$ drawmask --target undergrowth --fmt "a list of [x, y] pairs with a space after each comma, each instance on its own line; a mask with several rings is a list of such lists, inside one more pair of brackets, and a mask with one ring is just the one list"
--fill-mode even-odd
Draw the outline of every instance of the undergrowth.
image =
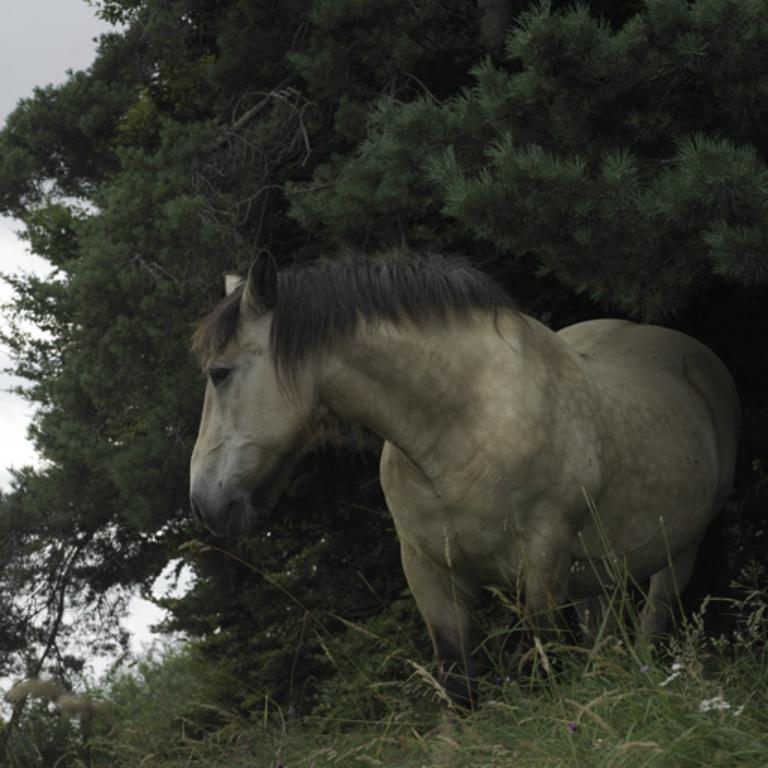
[[[485, 768], [577, 766], [614, 768], [704, 766], [768, 766], [768, 592], [754, 585], [742, 589], [741, 598], [728, 604], [738, 618], [730, 635], [713, 640], [705, 635], [703, 616], [711, 603], [677, 629], [675, 638], [658, 649], [633, 643], [625, 626], [610, 634], [602, 633], [592, 647], [538, 646], [533, 672], [524, 678], [497, 667], [481, 683], [482, 705], [470, 715], [452, 708], [423, 658], [413, 658], [413, 645], [377, 635], [373, 629], [349, 624], [348, 633], [326, 647], [329, 663], [338, 664], [338, 676], [323, 691], [314, 712], [301, 717], [252, 691], [246, 708], [220, 705], [237, 682], [222, 665], [212, 666], [191, 646], [145, 660], [133, 670], [114, 676], [100, 693], [109, 701], [109, 714], [101, 720], [67, 726], [72, 746], [53, 763], [32, 747], [28, 728], [24, 754], [16, 750], [13, 768], [44, 765], [78, 768], [156, 766], [160, 768], [313, 768], [353, 766], [390, 766], [406, 768]], [[380, 664], [401, 666], [400, 680], [381, 681], [364, 656], [369, 649]]]
[[160, 744], [152, 747], [149, 733], [130, 733], [125, 721], [103, 737], [98, 763], [119, 766], [254, 766], [294, 768], [301, 766], [440, 766], [462, 768], [506, 766], [762, 766], [768, 765], [768, 691], [764, 646], [736, 649], [731, 643], [707, 652], [682, 644], [674, 652], [641, 664], [622, 642], [610, 639], [590, 654], [565, 655], [560, 672], [524, 685], [512, 681], [484, 685], [482, 706], [474, 714], [464, 715], [447, 710], [428, 677], [416, 674], [404, 688], [402, 698], [386, 717], [376, 720], [357, 720], [353, 703], [348, 719], [312, 717], [290, 722], [283, 711], [265, 701], [262, 709], [247, 716], [233, 716], [212, 731], [192, 733], [188, 718], [179, 717], [174, 731], [164, 733]]

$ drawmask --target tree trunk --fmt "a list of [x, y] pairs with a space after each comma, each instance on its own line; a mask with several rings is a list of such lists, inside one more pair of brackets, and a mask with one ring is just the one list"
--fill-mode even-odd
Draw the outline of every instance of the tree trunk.
[[490, 52], [496, 51], [503, 44], [510, 18], [510, 5], [509, 0], [478, 0], [480, 35], [481, 43], [486, 50]]

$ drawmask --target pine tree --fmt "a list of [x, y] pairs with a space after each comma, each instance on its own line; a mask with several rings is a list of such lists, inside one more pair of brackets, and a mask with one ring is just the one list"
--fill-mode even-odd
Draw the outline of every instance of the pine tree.
[[503, 63], [487, 61], [473, 68], [474, 85], [448, 101], [425, 98], [403, 106], [384, 98], [371, 119], [368, 139], [336, 168], [319, 168], [314, 184], [292, 188], [293, 213], [306, 227], [322, 222], [332, 237], [360, 241], [432, 243], [488, 242], [498, 254], [532, 265], [537, 274], [550, 274], [570, 290], [586, 294], [606, 307], [648, 320], [668, 319], [720, 278], [750, 286], [765, 286], [768, 263], [765, 250], [766, 192], [765, 140], [761, 128], [768, 108], [766, 59], [762, 52], [768, 32], [765, 3], [697, 2], [650, 1], [621, 24], [614, 27], [584, 3], [558, 10], [546, 1], [519, 15], [507, 39]]
[[[478, 55], [475, 6], [466, 0], [419, 3], [298, 0], [278, 4], [263, 1], [104, 0], [99, 12], [125, 28], [103, 39], [94, 65], [60, 86], [39, 89], [12, 114], [0, 136], [0, 209], [22, 220], [31, 249], [52, 265], [49, 278], [14, 277], [15, 299], [8, 338], [28, 398], [38, 407], [31, 433], [44, 465], [18, 473], [13, 490], [0, 501], [0, 542], [10, 535], [0, 557], [0, 584], [25, 568], [30, 581], [41, 584], [56, 570], [59, 549], [80, 542], [64, 602], [114, 630], [127, 588], [147, 586], [190, 537], [208, 540], [207, 532], [193, 526], [187, 511], [188, 461], [197, 426], [204, 383], [188, 350], [193, 324], [221, 295], [222, 272], [247, 265], [256, 250], [269, 249], [283, 264], [313, 257], [320, 247], [286, 213], [285, 184], [309, 180], [320, 163], [350, 151], [364, 134], [368, 108], [383, 91], [405, 103], [425, 91], [446, 95]], [[350, 477], [336, 455], [317, 456], [301, 472], [282, 509], [253, 540], [225, 543], [234, 558], [212, 548], [180, 550], [201, 576], [189, 597], [171, 603], [174, 626], [197, 635], [212, 657], [227, 658], [242, 648], [237, 675], [286, 699], [313, 695], [304, 682], [320, 669], [328, 672], [315, 636], [301, 644], [307, 618], [282, 600], [276, 580], [304, 603], [361, 619], [378, 611], [403, 591], [395, 542], [387, 516], [353, 511], [349, 505], [381, 508], [374, 455], [351, 452], [345, 465], [358, 467]], [[78, 646], [67, 645], [67, 626], [56, 633], [60, 654], [43, 655], [44, 642], [19, 625], [0, 649], [0, 658], [32, 669], [43, 656], [52, 673], [69, 674], [59, 661]], [[342, 567], [327, 565], [337, 550], [347, 553]], [[26, 644], [28, 660], [18, 657], [20, 635]], [[285, 665], [298, 669], [286, 688]], [[275, 628], [253, 639], [255, 625]], [[9, 589], [8, 615], [18, 608]], [[334, 493], [318, 493], [320, 478]], [[307, 577], [323, 567], [321, 582]], [[31, 323], [44, 334], [23, 332]]]

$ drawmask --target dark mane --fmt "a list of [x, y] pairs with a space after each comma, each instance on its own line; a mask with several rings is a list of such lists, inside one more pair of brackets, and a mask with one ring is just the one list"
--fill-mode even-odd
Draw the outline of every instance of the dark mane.
[[[271, 330], [272, 353], [279, 371], [291, 372], [313, 352], [327, 349], [351, 337], [362, 322], [372, 324], [379, 320], [399, 323], [409, 320], [416, 324], [434, 318], [445, 319], [449, 316], [513, 306], [512, 300], [492, 279], [461, 260], [431, 255], [388, 254], [376, 257], [346, 256], [283, 272], [278, 275], [277, 303]], [[193, 349], [204, 367], [227, 343], [237, 331], [242, 287], [230, 294], [201, 321], [193, 337]]]

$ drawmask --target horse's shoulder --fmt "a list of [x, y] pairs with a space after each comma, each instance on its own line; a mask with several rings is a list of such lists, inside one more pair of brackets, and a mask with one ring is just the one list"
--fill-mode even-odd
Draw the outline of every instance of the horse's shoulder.
[[432, 498], [437, 496], [432, 482], [422, 467], [419, 466], [391, 441], [385, 441], [383, 445], [380, 460], [380, 479], [386, 496], [394, 496], [402, 493], [415, 494], [424, 498]]

